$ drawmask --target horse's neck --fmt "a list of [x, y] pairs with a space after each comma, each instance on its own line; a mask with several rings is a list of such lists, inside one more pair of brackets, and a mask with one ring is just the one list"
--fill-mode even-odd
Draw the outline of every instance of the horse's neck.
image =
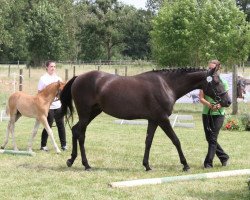
[[45, 102], [45, 103], [50, 105], [54, 100], [57, 93], [57, 88], [55, 87], [48, 87], [42, 90], [42, 91], [38, 93], [38, 96], [42, 98]]
[[206, 71], [197, 71], [195, 72], [181, 72], [169, 73], [167, 80], [170, 86], [175, 94], [176, 98], [176, 100], [193, 90], [202, 88], [202, 82], [204, 79]]

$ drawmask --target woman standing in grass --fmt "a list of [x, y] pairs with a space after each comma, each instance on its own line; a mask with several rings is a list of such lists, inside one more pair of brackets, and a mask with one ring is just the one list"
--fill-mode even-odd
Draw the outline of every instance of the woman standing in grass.
[[[222, 165], [222, 166], [226, 166], [228, 163], [229, 156], [227, 155], [217, 141], [219, 133], [220, 130], [223, 124], [225, 116], [225, 108], [221, 107], [222, 106], [213, 99], [208, 96], [204, 95], [204, 94], [203, 90], [200, 90], [200, 95], [199, 93], [200, 101], [203, 105], [203, 110], [202, 117], [203, 125], [207, 142], [208, 142], [208, 150], [204, 163], [204, 168], [212, 168], [213, 166], [213, 161], [215, 154], [218, 157]], [[209, 69], [212, 69], [219, 65], [220, 68], [220, 62], [217, 60], [211, 60], [208, 65]], [[229, 88], [227, 81], [221, 79], [224, 85], [226, 92]]]
[[[49, 126], [52, 127], [53, 121], [55, 120], [58, 131], [60, 141], [62, 150], [67, 150], [66, 142], [66, 138], [64, 122], [64, 117], [60, 115], [61, 111], [61, 104], [60, 100], [56, 98], [52, 103], [50, 107], [47, 119], [48, 121]], [[47, 71], [40, 79], [38, 85], [38, 91], [40, 91], [53, 82], [62, 81], [62, 80], [56, 73], [56, 62], [50, 60], [46, 62], [46, 71]], [[45, 151], [49, 151], [46, 145], [47, 143], [48, 136], [47, 131], [43, 128], [41, 139], [41, 150]]]

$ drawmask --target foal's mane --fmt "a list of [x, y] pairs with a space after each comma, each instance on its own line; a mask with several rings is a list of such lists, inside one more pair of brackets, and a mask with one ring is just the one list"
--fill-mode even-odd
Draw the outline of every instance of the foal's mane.
[[52, 88], [56, 88], [55, 87], [58, 83], [59, 82], [54, 82], [48, 85], [42, 90], [38, 93], [45, 93], [45, 94], [51, 91]]
[[206, 71], [208, 70], [204, 68], [200, 68], [190, 67], [186, 68], [182, 67], [183, 68], [166, 68], [157, 70], [153, 69], [152, 72], [159, 72], [174, 73], [189, 73], [202, 71]]

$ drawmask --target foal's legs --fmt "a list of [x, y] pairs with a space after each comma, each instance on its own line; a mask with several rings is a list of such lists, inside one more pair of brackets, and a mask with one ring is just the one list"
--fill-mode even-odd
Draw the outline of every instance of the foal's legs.
[[31, 137], [28, 144], [28, 151], [32, 152], [32, 149], [33, 141], [37, 133], [40, 123], [38, 119], [37, 118], [34, 126], [34, 127], [32, 131]]
[[147, 134], [145, 142], [145, 151], [143, 161], [143, 165], [146, 169], [146, 171], [148, 171], [152, 169], [150, 168], [148, 160], [149, 160], [149, 156], [150, 150], [154, 136], [156, 129], [158, 125], [154, 122], [150, 120], [148, 121]]
[[180, 142], [171, 125], [169, 120], [168, 119], [164, 121], [161, 121], [159, 124], [159, 125], [165, 133], [170, 139], [177, 149], [180, 159], [180, 162], [184, 165], [183, 170], [184, 171], [188, 171], [190, 168], [183, 153]]
[[61, 152], [56, 143], [54, 138], [52, 130], [49, 125], [46, 117], [44, 116], [39, 119], [39, 120], [43, 125], [51, 139], [53, 145], [57, 153], [60, 153]]

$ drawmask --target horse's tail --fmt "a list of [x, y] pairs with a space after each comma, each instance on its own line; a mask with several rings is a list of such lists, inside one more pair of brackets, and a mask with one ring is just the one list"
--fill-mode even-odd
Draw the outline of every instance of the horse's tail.
[[78, 76], [75, 76], [67, 82], [60, 94], [60, 100], [62, 104], [61, 109], [62, 114], [63, 116], [67, 114], [68, 107], [70, 112], [69, 114], [69, 117], [72, 117], [72, 121], [73, 120], [73, 116], [74, 110], [72, 101], [71, 88], [72, 85], [74, 81], [77, 77]]

